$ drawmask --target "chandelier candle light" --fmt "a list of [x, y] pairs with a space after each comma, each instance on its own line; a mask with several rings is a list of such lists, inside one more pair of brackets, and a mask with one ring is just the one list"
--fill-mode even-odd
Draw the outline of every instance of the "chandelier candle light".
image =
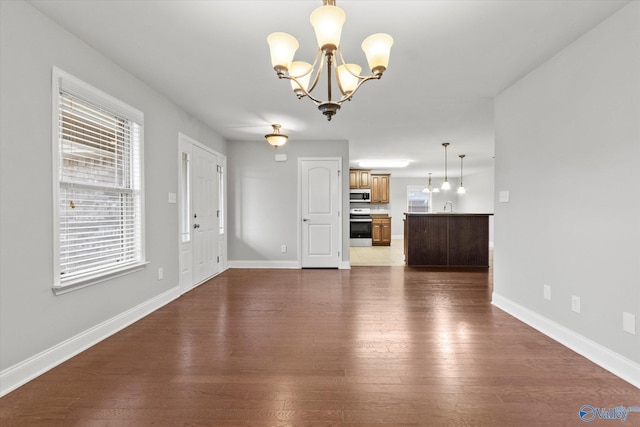
[[[360, 76], [361, 68], [358, 64], [345, 63], [340, 46], [341, 31], [347, 15], [335, 5], [335, 0], [323, 0], [323, 5], [312, 12], [310, 22], [314, 28], [318, 46], [318, 50], [313, 64], [300, 61], [293, 61], [294, 55], [299, 46], [298, 40], [286, 33], [277, 32], [271, 34], [266, 38], [270, 48], [272, 65], [279, 78], [289, 79], [293, 90], [299, 99], [307, 96], [330, 121], [344, 102], [350, 99], [366, 80], [380, 79], [388, 65], [390, 52], [393, 41], [391, 35], [380, 33], [371, 35], [364, 40], [361, 46], [366, 55], [372, 75]], [[318, 84], [325, 62], [327, 70], [327, 100], [322, 100], [310, 94]], [[342, 95], [340, 99], [334, 101], [332, 90], [332, 74], [337, 55], [342, 65], [335, 67], [335, 80]], [[317, 65], [315, 76], [311, 83], [311, 77]]]

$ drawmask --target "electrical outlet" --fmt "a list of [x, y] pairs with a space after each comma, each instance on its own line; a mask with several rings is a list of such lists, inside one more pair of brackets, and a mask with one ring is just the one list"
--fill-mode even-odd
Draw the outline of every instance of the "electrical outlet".
[[286, 253], [287, 251], [287, 245], [282, 245], [281, 247], [281, 251], [282, 253]]
[[549, 300], [551, 300], [551, 288], [550, 286], [545, 284], [544, 286], [543, 284], [543, 293], [544, 299]]
[[632, 313], [623, 312], [623, 331], [631, 334], [635, 335], [636, 331], [635, 325], [636, 323], [635, 315], [631, 314]]
[[576, 296], [572, 296], [571, 299], [571, 310], [576, 313], [580, 313], [581, 312], [581, 308], [580, 297]]
[[161, 267], [159, 268], [158, 269], [158, 280], [163, 280], [163, 268]]

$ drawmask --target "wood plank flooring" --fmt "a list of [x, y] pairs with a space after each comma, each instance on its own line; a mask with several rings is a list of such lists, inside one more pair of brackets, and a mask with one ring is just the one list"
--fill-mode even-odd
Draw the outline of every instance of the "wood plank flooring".
[[[0, 399], [0, 426], [178, 426], [182, 425], [231, 426], [583, 426], [577, 414], [582, 405], [589, 404], [597, 407], [640, 406], [640, 390], [490, 305], [491, 270], [440, 271], [399, 267], [356, 267], [350, 270], [229, 270], [140, 321]], [[625, 425], [640, 425], [640, 413], [631, 413]], [[596, 420], [591, 425], [614, 425]]]

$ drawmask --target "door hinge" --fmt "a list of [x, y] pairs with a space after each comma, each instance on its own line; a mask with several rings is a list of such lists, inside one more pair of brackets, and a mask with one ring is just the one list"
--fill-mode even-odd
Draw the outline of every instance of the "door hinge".
[[341, 170], [337, 170], [338, 176], [340, 176], [341, 172]]
[[220, 210], [217, 210], [216, 213], [216, 217], [219, 218], [220, 214]]
[[221, 262], [220, 261], [220, 257], [218, 255], [217, 257], [217, 263]]

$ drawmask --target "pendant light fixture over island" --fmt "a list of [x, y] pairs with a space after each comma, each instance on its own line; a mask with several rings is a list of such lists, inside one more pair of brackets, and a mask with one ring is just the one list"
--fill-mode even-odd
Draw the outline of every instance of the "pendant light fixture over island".
[[[428, 184], [423, 188], [423, 192], [428, 193], [439, 193], [441, 188], [444, 192], [452, 188], [448, 180], [448, 148], [451, 144], [449, 142], [441, 143], [445, 150], [444, 179], [441, 185], [440, 189], [432, 185], [432, 173], [428, 173]], [[465, 194], [466, 190], [463, 184], [463, 159], [467, 156], [464, 154], [457, 156], [461, 159], [460, 174], [460, 183], [459, 187], [457, 191], [458, 194]]]

